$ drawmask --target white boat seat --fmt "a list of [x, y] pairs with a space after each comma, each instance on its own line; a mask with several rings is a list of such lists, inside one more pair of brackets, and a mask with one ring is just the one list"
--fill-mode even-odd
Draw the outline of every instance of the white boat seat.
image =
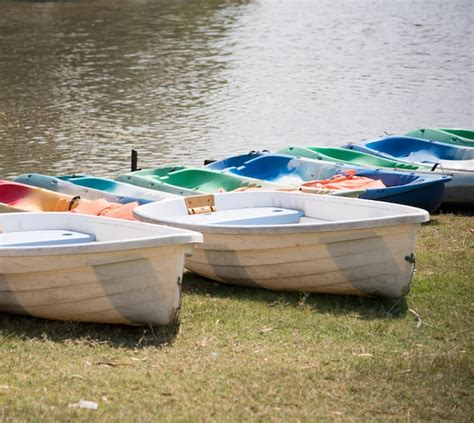
[[0, 247], [22, 247], [62, 245], [79, 244], [92, 242], [96, 240], [95, 235], [66, 230], [34, 230], [32, 231], [9, 232], [0, 234]]
[[271, 207], [258, 207], [256, 208], [246, 208], [216, 211], [207, 213], [181, 216], [172, 219], [175, 222], [192, 224], [209, 225], [263, 225], [286, 224], [298, 223], [300, 219], [304, 214], [303, 211], [299, 210]]

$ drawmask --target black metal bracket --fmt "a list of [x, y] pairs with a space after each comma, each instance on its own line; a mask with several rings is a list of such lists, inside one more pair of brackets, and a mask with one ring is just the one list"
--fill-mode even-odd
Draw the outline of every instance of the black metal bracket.
[[131, 171], [133, 172], [141, 170], [141, 169], [138, 168], [138, 153], [136, 150], [132, 149], [131, 152]]

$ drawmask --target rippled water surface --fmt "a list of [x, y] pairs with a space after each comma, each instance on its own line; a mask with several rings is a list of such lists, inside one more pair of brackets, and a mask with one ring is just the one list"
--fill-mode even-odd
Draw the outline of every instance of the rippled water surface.
[[53, 174], [83, 172], [112, 176], [128, 171], [130, 148], [139, 149], [142, 168], [175, 162], [200, 166], [204, 158], [217, 158], [254, 149], [276, 149], [289, 144], [337, 144], [378, 136], [385, 131], [402, 132], [421, 126], [473, 127], [473, 6], [471, 1], [284, 0], [170, 1], [125, 0], [42, 2], [0, 1], [0, 177], [32, 171]]

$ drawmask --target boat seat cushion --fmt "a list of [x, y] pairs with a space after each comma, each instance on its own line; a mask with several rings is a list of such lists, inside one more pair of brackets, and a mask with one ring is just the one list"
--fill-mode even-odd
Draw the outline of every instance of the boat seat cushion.
[[95, 235], [67, 230], [35, 230], [31, 231], [11, 232], [0, 234], [0, 247], [34, 247], [79, 244], [92, 242], [96, 240]]
[[300, 219], [304, 214], [301, 210], [288, 209], [275, 207], [258, 207], [256, 208], [247, 208], [224, 210], [200, 214], [180, 216], [173, 219], [173, 221], [181, 223], [204, 225], [264, 225], [287, 224], [298, 223]]

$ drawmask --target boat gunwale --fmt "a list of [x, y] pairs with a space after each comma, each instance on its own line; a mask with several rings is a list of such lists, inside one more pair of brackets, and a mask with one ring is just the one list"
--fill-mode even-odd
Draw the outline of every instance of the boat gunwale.
[[[77, 244], [33, 246], [0, 246], [0, 258], [4, 257], [39, 256], [57, 256], [78, 255], [92, 253], [107, 253], [119, 252], [149, 248], [157, 248], [176, 245], [184, 245], [188, 244], [201, 243], [203, 239], [202, 234], [195, 231], [184, 230], [168, 225], [162, 225], [167, 229], [178, 233], [158, 234], [145, 237], [142, 236], [133, 238], [114, 240], [94, 241], [89, 243]], [[68, 217], [74, 216], [74, 219], [85, 221], [98, 219], [99, 225], [124, 226], [132, 230], [135, 226], [139, 229], [143, 225], [149, 226], [150, 224], [143, 222], [123, 221], [125, 220], [108, 217], [102, 217], [82, 215], [68, 215]], [[55, 215], [65, 217], [65, 213], [55, 212], [32, 212], [28, 213], [20, 212], [18, 213], [7, 213], [0, 218], [0, 228], [2, 225], [2, 219], [13, 219], [18, 216], [33, 218], [48, 215]], [[71, 230], [67, 225], [67, 221], [62, 222], [58, 222], [56, 229], [65, 230]], [[156, 230], [156, 225], [152, 225], [155, 227], [148, 227], [151, 231]], [[4, 233], [12, 232], [14, 231], [4, 231]], [[40, 229], [41, 223], [37, 223]]]
[[[293, 194], [281, 192], [260, 191], [279, 195], [283, 194], [296, 195], [307, 200], [320, 198], [327, 202], [346, 204], [348, 200], [357, 201], [359, 206], [383, 208], [388, 211], [392, 209], [394, 214], [387, 216], [333, 221], [329, 222], [299, 223], [274, 225], [225, 225], [211, 224], [207, 225], [188, 223], [174, 222], [172, 217], [159, 218], [150, 216], [150, 214], [142, 211], [156, 205], [151, 204], [141, 206], [133, 210], [133, 215], [138, 219], [145, 222], [171, 226], [195, 231], [205, 234], [288, 234], [309, 233], [338, 232], [357, 229], [366, 229], [407, 224], [417, 224], [429, 221], [429, 212], [419, 208], [370, 200], [312, 194]], [[396, 214], [398, 209], [410, 210], [411, 214]], [[236, 193], [218, 193], [222, 196], [231, 195], [236, 195]], [[251, 192], [240, 192], [239, 195], [253, 194]], [[164, 205], [167, 202], [160, 202]]]

